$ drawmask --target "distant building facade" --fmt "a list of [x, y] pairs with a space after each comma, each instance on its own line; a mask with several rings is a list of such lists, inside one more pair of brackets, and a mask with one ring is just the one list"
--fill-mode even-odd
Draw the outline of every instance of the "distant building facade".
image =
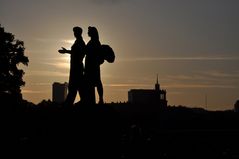
[[65, 83], [62, 83], [54, 82], [52, 86], [52, 101], [54, 102], [61, 103], [65, 101], [67, 95], [67, 91], [68, 85], [65, 81]]
[[155, 89], [131, 89], [128, 93], [128, 102], [134, 104], [155, 104], [159, 105], [163, 107], [165, 107], [167, 106], [166, 91], [167, 90], [161, 90], [158, 82], [158, 78], [157, 76], [157, 81], [155, 85]]

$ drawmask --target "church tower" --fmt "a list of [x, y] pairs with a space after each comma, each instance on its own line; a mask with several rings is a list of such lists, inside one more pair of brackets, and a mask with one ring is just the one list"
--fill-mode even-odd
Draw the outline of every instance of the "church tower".
[[157, 78], [155, 86], [155, 90], [158, 91], [160, 91], [160, 86], [158, 80], [158, 75], [157, 73]]
[[[155, 89], [131, 89], [128, 93], [128, 102], [133, 104], [146, 105], [156, 105], [162, 107], [160, 108], [165, 108], [167, 107], [166, 90], [162, 90], [161, 91], [159, 82], [158, 78], [158, 74], [157, 77], [155, 85]], [[149, 109], [148, 107], [147, 109]]]

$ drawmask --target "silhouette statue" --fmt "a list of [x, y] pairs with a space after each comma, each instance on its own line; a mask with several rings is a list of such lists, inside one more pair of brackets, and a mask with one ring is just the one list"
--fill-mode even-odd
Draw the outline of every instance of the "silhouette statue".
[[78, 92], [82, 102], [84, 98], [84, 82], [83, 73], [84, 69], [83, 62], [82, 62], [84, 58], [85, 54], [85, 50], [86, 46], [84, 40], [83, 42], [82, 33], [82, 28], [81, 28], [77, 26], [73, 28], [74, 35], [76, 39], [70, 50], [68, 50], [63, 47], [62, 46], [62, 50], [58, 50], [59, 53], [68, 53], [71, 55], [70, 62], [70, 72], [68, 88], [68, 94], [66, 99], [65, 104], [69, 105], [73, 105], [77, 92], [78, 90]]
[[97, 87], [97, 91], [99, 96], [99, 104], [103, 104], [104, 103], [103, 96], [103, 86], [101, 81], [100, 66], [104, 61], [104, 57], [101, 54], [101, 44], [99, 40], [99, 35], [97, 29], [94, 27], [89, 26], [88, 29], [88, 35], [91, 39], [90, 40], [87, 44], [86, 49], [85, 68], [85, 75], [87, 90], [86, 88], [87, 94], [87, 101], [93, 104], [97, 103], [96, 102], [95, 97], [95, 87]]

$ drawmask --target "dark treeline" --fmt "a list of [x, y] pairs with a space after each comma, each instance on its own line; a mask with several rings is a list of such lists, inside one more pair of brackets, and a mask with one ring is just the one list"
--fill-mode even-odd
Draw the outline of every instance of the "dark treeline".
[[37, 105], [26, 102], [13, 111], [7, 119], [11, 119], [11, 125], [9, 129], [8, 139], [11, 140], [10, 145], [14, 145], [14, 151], [19, 151], [21, 155], [44, 155], [49, 154], [57, 156], [66, 155], [71, 156], [78, 156], [113, 158], [172, 158], [185, 157], [200, 158], [204, 157], [227, 158], [235, 158], [239, 157], [236, 144], [237, 145], [239, 141], [239, 114], [232, 111], [208, 111], [199, 108], [175, 107], [169, 107], [161, 110], [157, 105], [132, 105], [127, 103], [117, 104], [91, 105], [83, 105], [77, 104], [72, 108], [65, 108], [58, 104], [48, 101], [43, 101]]

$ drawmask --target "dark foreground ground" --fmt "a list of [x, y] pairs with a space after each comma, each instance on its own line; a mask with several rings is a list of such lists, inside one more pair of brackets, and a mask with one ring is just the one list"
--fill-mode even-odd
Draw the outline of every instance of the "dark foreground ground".
[[4, 116], [4, 124], [3, 128], [5, 133], [2, 137], [3, 148], [0, 148], [6, 153], [9, 158], [13, 155], [19, 158], [26, 157], [34, 158], [38, 157], [45, 158], [112, 158], [112, 159], [121, 158], [129, 159], [134, 158], [143, 158], [147, 159], [156, 158], [228, 158], [239, 158], [239, 114], [229, 111], [211, 112], [200, 109], [192, 109], [181, 107], [170, 107], [166, 109], [162, 109], [152, 106], [135, 106], [127, 104], [111, 105], [99, 105], [89, 106], [77, 105], [73, 108], [61, 108], [53, 105], [38, 107], [17, 109]]

